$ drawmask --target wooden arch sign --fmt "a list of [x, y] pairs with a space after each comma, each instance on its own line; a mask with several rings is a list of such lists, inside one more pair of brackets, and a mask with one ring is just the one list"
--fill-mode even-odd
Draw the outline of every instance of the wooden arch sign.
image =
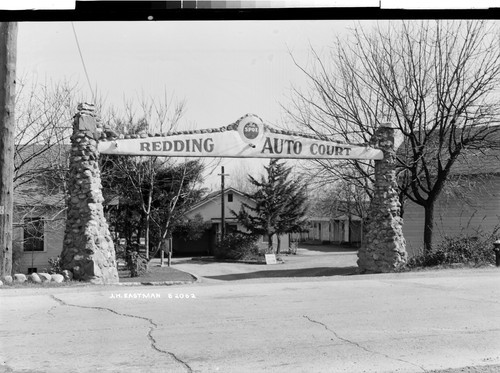
[[352, 145], [333, 141], [327, 138], [274, 129], [264, 124], [258, 116], [249, 113], [234, 123], [224, 127], [193, 131], [186, 131], [163, 134], [153, 136], [139, 135], [120, 138], [106, 138], [100, 141], [98, 148], [99, 152], [104, 154], [144, 156], [189, 157], [258, 158], [311, 159], [368, 159], [379, 160], [383, 158], [383, 154], [381, 150], [359, 145]]

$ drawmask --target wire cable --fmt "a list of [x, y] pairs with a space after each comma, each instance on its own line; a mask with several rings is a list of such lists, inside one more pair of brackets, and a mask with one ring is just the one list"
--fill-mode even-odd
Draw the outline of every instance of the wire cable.
[[71, 22], [73, 32], [78, 50], [85, 74], [88, 83], [92, 98], [92, 103], [96, 104], [95, 101], [95, 97], [90, 81], [86, 66], [84, 61], [83, 56], [78, 39], [75, 27], [73, 22]]

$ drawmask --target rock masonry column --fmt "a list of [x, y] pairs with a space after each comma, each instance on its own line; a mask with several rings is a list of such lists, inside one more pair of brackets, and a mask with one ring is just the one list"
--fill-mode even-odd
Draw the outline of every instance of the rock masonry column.
[[358, 259], [357, 263], [362, 273], [394, 272], [404, 266], [407, 260], [407, 254], [402, 229], [403, 220], [400, 213], [401, 209], [397, 191], [398, 189], [396, 175], [396, 156], [394, 140], [394, 129], [387, 125], [383, 125], [377, 129], [372, 140], [373, 145], [382, 150], [384, 155], [384, 159], [375, 161], [375, 176], [374, 195], [369, 208], [368, 215], [364, 225], [362, 245], [358, 252]]
[[118, 282], [118, 277], [114, 245], [104, 216], [102, 203], [104, 200], [102, 194], [100, 172], [98, 160], [97, 140], [102, 132], [102, 128], [95, 115], [94, 106], [90, 104], [79, 104], [77, 113], [74, 118], [73, 131], [71, 138], [71, 146], [67, 202], [67, 218], [63, 249], [61, 256], [63, 268], [72, 271], [75, 279], [100, 284], [110, 284]]

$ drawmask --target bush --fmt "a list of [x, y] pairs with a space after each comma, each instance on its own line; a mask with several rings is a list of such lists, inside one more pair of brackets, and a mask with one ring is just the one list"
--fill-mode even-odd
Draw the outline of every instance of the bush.
[[47, 270], [49, 274], [58, 274], [62, 273], [63, 269], [62, 270], [61, 260], [60, 256], [56, 256], [58, 257], [48, 259], [49, 266], [48, 270]]
[[204, 221], [202, 216], [200, 214], [196, 214], [194, 218], [186, 221], [181, 221], [177, 222], [174, 226], [173, 232], [176, 236], [181, 238], [185, 241], [194, 241], [199, 239], [202, 237], [206, 230], [210, 229], [212, 225], [211, 221]]
[[115, 247], [117, 259], [121, 259], [125, 261], [126, 267], [130, 272], [130, 277], [138, 277], [144, 274], [148, 271], [148, 266], [149, 262], [144, 253], [140, 253], [140, 249], [144, 250], [144, 246], [137, 244], [130, 244], [128, 245], [118, 245]]
[[299, 241], [297, 240], [291, 240], [289, 247], [288, 253], [294, 255], [298, 254], [297, 253], [298, 245], [299, 245]]
[[453, 237], [447, 237], [430, 253], [426, 255], [422, 254], [417, 255], [409, 259], [407, 267], [411, 268], [418, 267], [425, 267], [441, 265], [446, 265], [459, 263], [467, 265], [478, 266], [495, 263], [495, 257], [492, 245], [497, 229], [492, 234], [478, 233], [478, 235], [473, 237], [465, 235]]
[[254, 259], [259, 255], [259, 249], [257, 243], [257, 236], [235, 232], [237, 233], [228, 233], [223, 240], [216, 245], [214, 252], [214, 256], [218, 259], [243, 260]]
[[12, 256], [12, 273], [21, 273], [23, 254], [24, 254], [23, 249], [23, 244], [18, 241], [13, 241]]
[[120, 243], [115, 242], [114, 246], [116, 259], [118, 260], [122, 259], [120, 260], [126, 261], [126, 245], [118, 244]]
[[138, 277], [145, 274], [148, 270], [148, 260], [144, 254], [134, 251], [130, 251], [127, 256], [127, 267], [130, 271], [130, 277]]

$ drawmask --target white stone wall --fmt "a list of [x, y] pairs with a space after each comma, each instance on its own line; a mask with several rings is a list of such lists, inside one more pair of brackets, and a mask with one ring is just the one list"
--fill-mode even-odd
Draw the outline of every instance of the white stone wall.
[[101, 189], [100, 171], [98, 161], [97, 141], [102, 130], [94, 115], [93, 106], [89, 105], [81, 105], [75, 118], [73, 134], [71, 138], [71, 148], [67, 203], [67, 217], [62, 256], [63, 268], [72, 271], [75, 279], [97, 283], [118, 283], [118, 278], [114, 246], [104, 215], [102, 203], [104, 200]]

